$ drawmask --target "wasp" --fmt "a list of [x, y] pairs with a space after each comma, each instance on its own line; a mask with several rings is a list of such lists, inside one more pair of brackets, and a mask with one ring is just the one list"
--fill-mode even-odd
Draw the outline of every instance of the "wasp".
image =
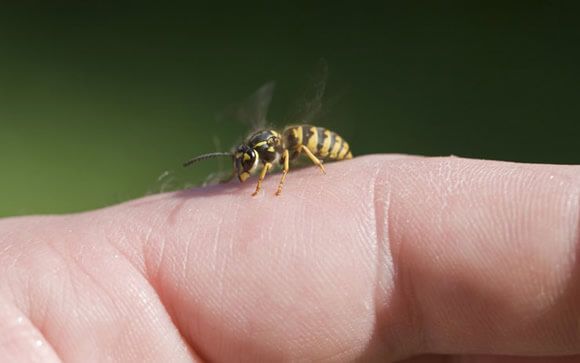
[[305, 155], [326, 175], [322, 161], [338, 161], [352, 158], [352, 154], [348, 143], [335, 132], [322, 127], [303, 124], [286, 127], [281, 133], [272, 129], [262, 129], [249, 135], [243, 143], [238, 146], [231, 152], [219, 152], [204, 154], [186, 161], [183, 165], [188, 166], [200, 161], [217, 157], [230, 157], [233, 162], [233, 174], [237, 176], [240, 182], [244, 182], [253, 174], [260, 170], [256, 188], [252, 195], [257, 195], [267, 174], [274, 166], [282, 166], [282, 175], [275, 194], [280, 196], [290, 167], [290, 163], [296, 161], [300, 155]]

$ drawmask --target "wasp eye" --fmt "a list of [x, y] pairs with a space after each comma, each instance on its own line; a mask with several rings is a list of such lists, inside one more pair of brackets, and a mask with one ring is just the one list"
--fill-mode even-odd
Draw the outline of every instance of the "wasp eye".
[[244, 170], [250, 170], [253, 166], [255, 161], [256, 155], [254, 150], [253, 149], [249, 149], [244, 152], [244, 153], [242, 157], [242, 165]]

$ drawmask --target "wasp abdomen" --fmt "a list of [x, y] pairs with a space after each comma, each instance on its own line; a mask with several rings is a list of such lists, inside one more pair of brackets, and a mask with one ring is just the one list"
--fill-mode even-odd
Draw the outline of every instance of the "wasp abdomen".
[[301, 145], [309, 149], [315, 156], [325, 160], [336, 160], [351, 159], [352, 155], [349, 144], [336, 133], [325, 128], [308, 125], [300, 125], [298, 126], [291, 126], [286, 128], [283, 133], [283, 137], [285, 146], [292, 154], [292, 159], [300, 154]]

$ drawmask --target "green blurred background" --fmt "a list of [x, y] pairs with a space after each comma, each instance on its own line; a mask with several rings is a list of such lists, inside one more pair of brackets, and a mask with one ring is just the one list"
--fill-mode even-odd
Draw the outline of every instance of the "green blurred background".
[[[268, 118], [281, 126], [292, 121], [295, 106], [322, 56], [330, 67], [327, 89], [331, 102], [326, 102], [319, 123], [338, 131], [350, 142], [355, 153], [408, 153], [428, 155], [446, 155], [545, 163], [580, 163], [580, 29], [577, 6], [543, 2], [448, 2], [402, 1], [390, 4], [357, 5], [353, 2], [271, 2], [204, 5], [194, 2], [145, 4], [137, 2], [115, 3], [79, 1], [21, 2], [0, 4], [0, 194], [0, 216], [81, 211], [106, 206], [167, 188], [160, 174], [180, 169], [180, 163], [192, 155], [215, 150], [215, 137], [226, 150], [246, 132], [245, 125], [232, 121], [215, 122], [215, 115], [247, 96], [269, 79], [278, 82]], [[219, 163], [212, 161], [175, 174], [174, 183], [200, 183]]]

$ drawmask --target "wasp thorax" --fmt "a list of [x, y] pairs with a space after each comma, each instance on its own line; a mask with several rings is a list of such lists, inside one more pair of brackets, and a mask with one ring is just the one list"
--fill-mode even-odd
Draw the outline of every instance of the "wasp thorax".
[[242, 145], [237, 148], [234, 156], [234, 160], [236, 172], [240, 181], [243, 182], [249, 178], [251, 174], [256, 168], [258, 164], [259, 157], [257, 151], [246, 145]]

